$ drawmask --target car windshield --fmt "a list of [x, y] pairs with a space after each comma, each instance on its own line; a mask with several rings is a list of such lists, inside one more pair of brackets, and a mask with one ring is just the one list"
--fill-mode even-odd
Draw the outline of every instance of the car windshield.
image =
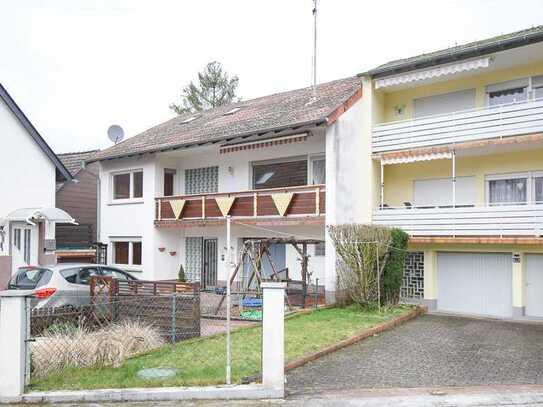
[[34, 289], [40, 286], [42, 286], [48, 283], [52, 275], [51, 271], [47, 269], [34, 267], [20, 267], [17, 272], [11, 279], [9, 283], [9, 288], [26, 289]]

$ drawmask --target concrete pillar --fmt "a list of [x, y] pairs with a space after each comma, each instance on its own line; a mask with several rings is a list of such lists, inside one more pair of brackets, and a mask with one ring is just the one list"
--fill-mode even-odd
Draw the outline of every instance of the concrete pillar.
[[424, 250], [424, 302], [427, 306], [429, 311], [437, 310], [437, 255], [436, 251], [432, 250]]
[[512, 313], [513, 317], [521, 317], [525, 315], [525, 267], [526, 263], [525, 258], [526, 258], [525, 253], [513, 253], [512, 274], [512, 296], [513, 308]]
[[263, 293], [262, 346], [262, 367], [263, 387], [271, 389], [278, 390], [284, 394], [285, 377], [284, 366], [285, 361], [284, 346], [284, 299], [286, 283], [278, 282], [263, 282], [261, 286]]
[[8, 399], [11, 397], [17, 397], [23, 394], [25, 389], [26, 357], [27, 321], [28, 323], [27, 310], [26, 305], [30, 292], [25, 290], [0, 291], [0, 399]]

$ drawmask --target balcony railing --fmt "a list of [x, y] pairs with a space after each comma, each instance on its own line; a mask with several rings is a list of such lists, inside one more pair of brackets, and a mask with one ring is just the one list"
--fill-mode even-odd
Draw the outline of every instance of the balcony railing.
[[447, 114], [431, 116], [409, 120], [380, 124], [373, 128], [372, 143], [372, 153], [378, 153], [441, 145], [494, 138], [543, 132], [543, 100], [539, 99], [535, 101], [511, 103], [493, 107], [487, 107]]
[[538, 237], [543, 235], [543, 204], [531, 204], [529, 205], [485, 206], [422, 208], [387, 208], [375, 210], [373, 216], [374, 223], [381, 225], [401, 228], [412, 236], [534, 236]]
[[317, 217], [324, 215], [325, 211], [325, 185], [312, 185], [308, 186], [291, 187], [257, 190], [177, 196], [156, 198], [156, 208], [155, 221], [183, 221], [223, 219], [227, 214], [234, 218], [284, 218]]

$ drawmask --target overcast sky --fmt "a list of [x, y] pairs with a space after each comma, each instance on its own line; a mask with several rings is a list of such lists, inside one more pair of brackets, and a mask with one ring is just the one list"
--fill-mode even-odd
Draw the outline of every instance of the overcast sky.
[[[56, 153], [106, 147], [110, 145], [106, 135], [108, 126], [115, 123], [123, 127], [129, 137], [174, 116], [167, 106], [177, 100], [181, 89], [210, 61], [219, 60], [229, 72], [240, 77], [239, 96], [246, 99], [310, 85], [312, 45], [312, 0], [65, 0], [0, 0], [0, 80]], [[319, 0], [318, 41], [318, 81], [323, 82], [353, 75], [388, 61], [538, 25], [543, 23], [543, 0], [428, 0], [399, 1], [395, 0]]]

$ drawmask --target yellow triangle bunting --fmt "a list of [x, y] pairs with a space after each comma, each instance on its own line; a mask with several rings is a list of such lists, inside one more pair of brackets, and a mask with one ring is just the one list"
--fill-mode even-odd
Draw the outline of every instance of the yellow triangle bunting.
[[179, 219], [180, 216], [182, 212], [186, 202], [185, 200], [169, 200], [169, 202], [175, 217], [175, 219]]
[[293, 193], [277, 193], [271, 195], [275, 205], [278, 211], [281, 216], [285, 216], [285, 214], [289, 206], [293, 196]]
[[232, 206], [235, 200], [235, 197], [216, 197], [215, 199], [218, 206], [222, 214], [222, 215], [226, 217], [229, 213]]

